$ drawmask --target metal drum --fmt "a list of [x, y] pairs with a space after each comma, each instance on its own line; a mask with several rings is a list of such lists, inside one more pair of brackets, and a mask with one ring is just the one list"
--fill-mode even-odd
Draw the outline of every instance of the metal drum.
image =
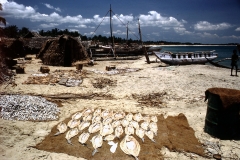
[[[223, 107], [222, 101], [218, 93], [214, 92], [213, 94], [210, 89], [208, 92], [207, 98], [208, 100], [206, 117], [205, 118], [205, 122], [204, 131], [209, 134], [215, 137], [217, 137], [221, 139], [231, 139], [235, 137], [239, 134], [240, 123], [239, 116], [239, 104], [226, 108]], [[221, 92], [225, 90], [221, 89]]]

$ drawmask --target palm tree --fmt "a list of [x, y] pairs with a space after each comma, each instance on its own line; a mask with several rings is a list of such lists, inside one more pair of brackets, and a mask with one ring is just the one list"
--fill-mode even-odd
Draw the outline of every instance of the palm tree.
[[[0, 17], [0, 22], [2, 22], [6, 27], [6, 19], [2, 17]], [[0, 2], [0, 10], [2, 10], [2, 4]]]

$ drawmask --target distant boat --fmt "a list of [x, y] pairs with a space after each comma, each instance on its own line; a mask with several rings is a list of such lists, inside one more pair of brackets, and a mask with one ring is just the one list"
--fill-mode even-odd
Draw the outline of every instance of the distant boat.
[[218, 54], [219, 53], [215, 53], [215, 51], [204, 51], [186, 52], [180, 52], [174, 53], [167, 51], [163, 51], [165, 52], [153, 52], [158, 59], [167, 64], [172, 65], [181, 65], [198, 64], [204, 64], [217, 58]]

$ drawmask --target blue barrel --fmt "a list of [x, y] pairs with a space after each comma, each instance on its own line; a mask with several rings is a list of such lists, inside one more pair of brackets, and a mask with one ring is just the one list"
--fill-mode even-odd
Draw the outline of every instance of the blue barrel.
[[[204, 131], [209, 134], [215, 137], [217, 137], [221, 139], [232, 139], [237, 136], [239, 135], [240, 125], [240, 118], [239, 113], [240, 103], [233, 104], [233, 105], [227, 108], [224, 107], [220, 96], [220, 92], [222, 93], [226, 91], [226, 93], [231, 93], [233, 92], [229, 92], [229, 89], [221, 88], [212, 88], [210, 89], [209, 89], [205, 92], [206, 96], [205, 100], [208, 99], [207, 108], [207, 114], [206, 112]], [[233, 98], [239, 98], [234, 95]], [[231, 97], [231, 95], [228, 96]]]

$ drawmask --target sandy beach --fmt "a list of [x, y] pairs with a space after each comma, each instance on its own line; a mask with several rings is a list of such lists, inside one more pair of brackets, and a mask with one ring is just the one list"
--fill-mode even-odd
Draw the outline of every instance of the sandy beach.
[[[36, 73], [40, 73], [39, 70], [42, 65], [41, 60], [33, 57], [32, 61], [25, 64], [25, 74], [17, 74], [15, 77], [15, 85], [5, 83], [0, 86], [1, 94], [8, 94], [37, 95], [47, 97], [59, 95], [77, 95], [77, 98], [57, 99], [61, 102], [59, 119], [55, 121], [41, 122], [0, 120], [1, 133], [0, 144], [0, 159], [4, 160], [23, 159], [38, 159], [42, 160], [47, 159], [59, 159], [70, 160], [83, 158], [61, 153], [49, 152], [37, 149], [33, 147], [42, 142], [46, 136], [50, 134], [53, 127], [70, 116], [74, 113], [85, 108], [99, 108], [117, 110], [121, 110], [127, 112], [155, 115], [163, 115], [164, 118], [181, 114], [185, 115], [190, 126], [194, 131], [194, 135], [202, 145], [206, 153], [204, 157], [191, 152], [170, 150], [166, 147], [162, 147], [159, 151], [164, 159], [213, 159], [213, 154], [220, 154], [223, 159], [240, 159], [240, 140], [222, 140], [215, 138], [204, 132], [205, 119], [207, 108], [207, 101], [204, 101], [205, 97], [205, 92], [208, 88], [217, 87], [240, 90], [239, 81], [240, 77], [230, 76], [230, 70], [207, 65], [166, 66], [160, 62], [154, 62], [156, 59], [153, 55], [149, 58], [155, 63], [147, 64], [144, 56], [138, 60], [95, 61], [95, 65], [91, 66], [84, 65], [81, 74], [83, 82], [79, 86], [71, 87], [52, 83], [48, 84], [24, 84], [31, 75]], [[57, 70], [76, 70], [76, 67], [70, 67], [48, 66], [50, 69], [50, 74]], [[141, 103], [136, 97], [146, 96], [153, 95], [152, 98], [156, 100], [149, 103]], [[117, 69], [122, 69], [120, 73], [106, 72], [106, 66], [115, 65]], [[208, 142], [212, 144], [219, 144], [219, 148], [211, 151], [211, 146]], [[99, 80], [105, 80], [103, 86], [96, 86]], [[134, 159], [130, 155], [128, 159]]]

